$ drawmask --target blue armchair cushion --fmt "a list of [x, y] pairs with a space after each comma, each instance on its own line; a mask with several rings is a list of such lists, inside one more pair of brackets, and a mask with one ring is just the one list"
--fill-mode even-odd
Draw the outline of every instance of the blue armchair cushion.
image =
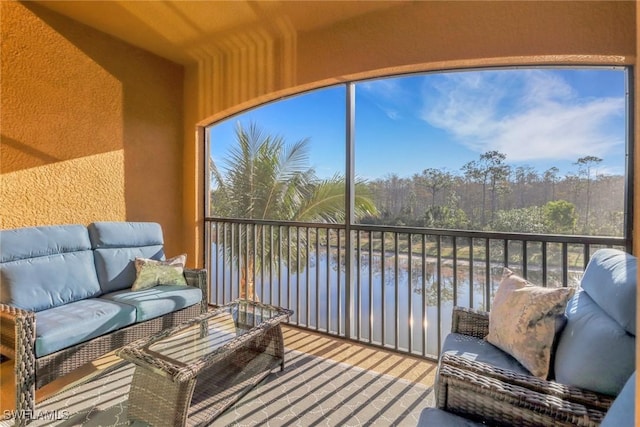
[[532, 374], [513, 357], [485, 340], [462, 334], [454, 333], [449, 333], [445, 339], [442, 348], [442, 352], [464, 357], [468, 359], [485, 363], [504, 369], [527, 375]]
[[201, 289], [191, 286], [173, 285], [159, 285], [154, 287], [138, 291], [122, 290], [100, 296], [102, 298], [133, 306], [136, 308], [136, 321], [146, 321], [165, 314], [188, 307], [201, 302], [202, 298], [202, 293]]
[[56, 307], [36, 313], [36, 329], [35, 352], [36, 357], [41, 357], [119, 329], [134, 323], [136, 318], [135, 307], [125, 304], [99, 298], [91, 298]]
[[92, 246], [94, 248], [95, 266], [100, 286], [104, 293], [130, 288], [136, 279], [136, 272], [134, 264], [135, 258], [144, 258], [156, 260], [164, 260], [163, 238], [161, 226], [157, 223], [135, 222], [99, 222], [90, 224], [88, 228]]
[[0, 302], [28, 310], [39, 311], [99, 295], [101, 291], [95, 271], [93, 254], [86, 227], [79, 225], [32, 227], [0, 231], [0, 292]]
[[635, 399], [636, 377], [636, 372], [634, 372], [628, 380], [619, 395], [617, 396], [602, 422], [600, 427], [631, 427], [635, 426]]
[[476, 422], [438, 408], [429, 407], [424, 409], [420, 414], [417, 425], [417, 427], [474, 427], [483, 426], [484, 424]]
[[567, 324], [559, 339], [555, 357], [555, 377], [558, 382], [610, 395], [617, 395], [635, 369], [635, 337], [627, 332], [619, 323], [609, 316], [590, 296], [586, 291], [579, 289], [568, 303], [566, 312]]
[[581, 280], [581, 286], [589, 295], [605, 312], [622, 326], [626, 331], [635, 336], [636, 328], [637, 259], [632, 255], [619, 250], [611, 249], [600, 249], [593, 254]]

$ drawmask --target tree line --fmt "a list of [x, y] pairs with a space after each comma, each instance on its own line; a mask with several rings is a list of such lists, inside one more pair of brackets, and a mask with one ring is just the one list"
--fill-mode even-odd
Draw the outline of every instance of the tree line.
[[[598, 165], [604, 160], [595, 156], [580, 157], [574, 164], [575, 169], [561, 176], [559, 168], [553, 167], [541, 172], [528, 165], [514, 167], [506, 163], [506, 154], [497, 151], [487, 151], [474, 160], [467, 162], [457, 171], [428, 168], [405, 179], [395, 174], [370, 181], [358, 180], [355, 184], [355, 215], [358, 222], [366, 224], [408, 226], [451, 229], [549, 234], [574, 234], [612, 236], [623, 236], [625, 176], [599, 173]], [[328, 179], [319, 179], [309, 164], [309, 138], [289, 144], [282, 137], [266, 134], [254, 122], [244, 128], [239, 122], [236, 128], [235, 143], [219, 166], [210, 158], [211, 185], [210, 204], [212, 214], [225, 217], [328, 222], [344, 222], [345, 176], [336, 175]]]
[[506, 163], [506, 155], [498, 151], [489, 151], [480, 155], [478, 159], [467, 162], [456, 172], [430, 167], [408, 178], [402, 178], [395, 174], [368, 182], [367, 190], [378, 210], [378, 215], [361, 218], [361, 223], [438, 228], [556, 234], [573, 234], [619, 236], [623, 234], [625, 177], [620, 175], [609, 175], [598, 173], [598, 165], [604, 160], [594, 156], [580, 157], [574, 164], [575, 169], [561, 177], [559, 168], [553, 167], [541, 172], [530, 166], [512, 166]]

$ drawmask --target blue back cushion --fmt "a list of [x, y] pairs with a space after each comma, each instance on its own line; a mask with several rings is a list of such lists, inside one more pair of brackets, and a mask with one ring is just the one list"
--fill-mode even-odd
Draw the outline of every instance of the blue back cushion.
[[581, 286], [598, 305], [623, 328], [632, 335], [636, 336], [636, 328], [637, 258], [632, 255], [619, 250], [611, 249], [601, 249], [594, 253], [589, 262], [581, 281]]
[[137, 257], [160, 260], [164, 259], [162, 227], [157, 223], [145, 222], [97, 222], [89, 225], [89, 234], [92, 246], [95, 252], [95, 265], [100, 286], [104, 293], [130, 288], [137, 277], [133, 260]]
[[582, 279], [580, 287], [568, 304], [566, 314], [568, 319], [567, 324], [560, 337], [555, 357], [555, 375], [557, 381], [610, 395], [617, 395], [635, 368], [636, 296], [636, 284], [637, 258], [627, 253], [613, 249], [601, 249], [594, 253], [588, 264]]
[[555, 356], [555, 377], [558, 382], [614, 396], [618, 394], [631, 374], [635, 369], [635, 337], [627, 332], [614, 320], [603, 311], [584, 290], [579, 289], [567, 305], [567, 323], [560, 337]]
[[52, 226], [32, 227], [0, 231], [0, 302], [28, 310], [40, 311], [75, 301], [100, 295], [101, 290], [97, 279], [91, 245], [86, 227], [79, 225]]
[[629, 378], [620, 394], [617, 396], [602, 422], [600, 427], [631, 427], [635, 426], [635, 407], [636, 373], [635, 370], [631, 377]]

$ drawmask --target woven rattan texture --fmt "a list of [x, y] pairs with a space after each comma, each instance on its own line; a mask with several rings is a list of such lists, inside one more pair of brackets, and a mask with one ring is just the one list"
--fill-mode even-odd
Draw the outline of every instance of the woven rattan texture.
[[[34, 313], [6, 305], [0, 303], [0, 341], [3, 351], [15, 358], [16, 365], [16, 409], [18, 414], [28, 414], [33, 412], [35, 401], [35, 390], [101, 356], [134, 341], [175, 326], [195, 317], [206, 311], [208, 305], [207, 300], [206, 270], [184, 270], [188, 285], [197, 286], [201, 289], [203, 296], [201, 303], [154, 319], [124, 328], [40, 358], [35, 358], [35, 332], [36, 326]], [[24, 425], [29, 421], [18, 417], [15, 425]]]
[[482, 339], [489, 333], [489, 313], [487, 312], [460, 307], [456, 307], [453, 312], [451, 333], [458, 333]]
[[145, 420], [148, 424], [159, 427], [166, 426], [182, 426], [187, 416], [187, 411], [189, 407], [189, 400], [183, 396], [191, 396], [195, 385], [195, 381], [178, 383], [166, 377], [156, 375], [152, 371], [138, 368], [133, 376], [129, 396], [128, 418], [132, 419]]
[[[486, 421], [490, 424], [504, 426], [598, 426], [615, 398], [551, 381], [543, 380], [533, 376], [524, 375], [452, 354], [443, 354], [439, 362], [436, 396], [436, 405], [440, 408], [473, 419]], [[464, 333], [483, 339], [488, 329], [488, 313], [455, 307], [451, 332]]]
[[[280, 323], [291, 315], [291, 311], [255, 302], [237, 301], [199, 316], [181, 325], [160, 332], [146, 339], [136, 341], [118, 351], [118, 356], [137, 364], [129, 397], [129, 419], [140, 420], [155, 426], [187, 425], [192, 426], [208, 425], [211, 421], [250, 390], [279, 365], [284, 370], [284, 342]], [[213, 328], [210, 336], [218, 336], [215, 331], [221, 328], [226, 333], [229, 320], [236, 335], [233, 339], [229, 336], [207, 352], [188, 363], [155, 352], [149, 347], [169, 339], [173, 350], [177, 347], [188, 352], [195, 345], [194, 336], [204, 331], [198, 341], [207, 340], [209, 328]], [[262, 308], [274, 313], [273, 317], [262, 318], [258, 324], [244, 325], [239, 310], [235, 319], [230, 315], [241, 306], [246, 306], [251, 316]]]
[[[27, 311], [4, 305], [0, 305], [0, 332], [3, 336], [3, 343], [13, 343], [13, 347], [9, 353], [15, 358], [15, 376], [14, 380], [16, 385], [15, 389], [16, 395], [15, 407], [18, 413], [24, 413], [33, 409], [35, 402], [35, 358], [33, 350], [35, 343], [35, 315]], [[22, 425], [22, 419], [15, 424]]]

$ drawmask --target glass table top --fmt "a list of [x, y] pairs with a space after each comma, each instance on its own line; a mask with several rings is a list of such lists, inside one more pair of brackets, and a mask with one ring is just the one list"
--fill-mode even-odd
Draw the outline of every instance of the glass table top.
[[248, 301], [240, 300], [217, 308], [202, 315], [184, 324], [157, 335], [142, 345], [141, 350], [151, 356], [180, 365], [188, 365], [193, 364], [217, 352], [224, 352], [226, 348], [231, 349], [245, 334], [258, 328], [265, 328], [284, 320], [291, 315], [292, 311], [281, 308]]

